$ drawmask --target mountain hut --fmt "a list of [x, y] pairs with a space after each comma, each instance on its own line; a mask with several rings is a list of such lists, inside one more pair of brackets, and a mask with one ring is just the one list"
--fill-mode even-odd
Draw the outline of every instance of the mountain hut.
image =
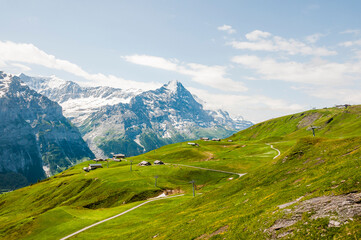
[[154, 163], [154, 165], [164, 165], [164, 162], [163, 162], [159, 160], [155, 160]]
[[150, 166], [151, 164], [152, 163], [145, 161], [140, 162], [138, 165], [141, 166]]

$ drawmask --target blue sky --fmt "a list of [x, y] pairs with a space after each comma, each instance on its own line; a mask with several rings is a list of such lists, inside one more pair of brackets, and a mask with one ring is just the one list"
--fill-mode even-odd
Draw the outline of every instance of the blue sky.
[[240, 1], [177, 1], [167, 0], [151, 1], [35, 1], [0, 0], [2, 11], [0, 18], [0, 69], [15, 74], [24, 73], [30, 75], [53, 75], [85, 85], [105, 85], [124, 88], [154, 89], [171, 80], [179, 80], [193, 93], [205, 101], [207, 108], [220, 108], [228, 111], [233, 115], [239, 115], [256, 122], [290, 113], [344, 103], [361, 104], [361, 98], [361, 5], [361, 1], [300, 1]]

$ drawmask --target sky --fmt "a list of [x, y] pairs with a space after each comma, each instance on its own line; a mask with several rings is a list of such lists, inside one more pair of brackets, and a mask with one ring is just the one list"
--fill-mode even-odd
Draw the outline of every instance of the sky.
[[361, 104], [361, 1], [315, 0], [295, 0], [291, 1], [277, 0], [233, 0], [185, 0], [181, 1], [171, 0], [104, 0], [100, 1], [36, 0], [0, 0], [1, 7], [0, 22], [0, 70], [13, 74], [24, 73], [31, 76], [47, 76], [54, 75], [62, 79], [74, 81], [84, 86], [109, 86], [126, 89], [133, 88], [148, 90], [157, 88], [172, 80], [178, 80], [193, 94], [204, 100], [204, 108], [226, 110], [233, 116], [242, 115], [245, 119], [257, 122], [314, 108], [332, 107], [337, 104]]

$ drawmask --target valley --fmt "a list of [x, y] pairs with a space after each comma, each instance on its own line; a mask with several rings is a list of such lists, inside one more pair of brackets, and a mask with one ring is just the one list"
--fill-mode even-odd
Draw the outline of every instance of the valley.
[[288, 240], [357, 240], [361, 238], [361, 1], [288, 1], [276, 0], [182, 1], [148, 0], [126, 1], [49, 1], [1, 0], [0, 61], [0, 240]]
[[[168, 145], [141, 155], [135, 156], [120, 162], [109, 162], [109, 169], [104, 162], [103, 167], [86, 173], [81, 169], [92, 162], [81, 163], [59, 174], [38, 183], [13, 192], [0, 195], [0, 221], [1, 228], [0, 237], [8, 239], [60, 239], [85, 227], [130, 209], [164, 192], [175, 195], [184, 194], [184, 196], [150, 202], [125, 214], [75, 235], [71, 239], [101, 239], [105, 238], [134, 239], [258, 239], [280, 238], [314, 239], [320, 236], [324, 238], [360, 238], [360, 196], [356, 194], [361, 190], [360, 179], [361, 154], [360, 145], [361, 106], [352, 106], [347, 108], [334, 108], [314, 110], [270, 120], [239, 132], [220, 142], [197, 140], [199, 147], [190, 145], [185, 142]], [[145, 160], [152, 163], [156, 160], [164, 161], [166, 165], [139, 166], [135, 164]], [[234, 174], [204, 170], [211, 169], [234, 173], [248, 173], [240, 177]], [[309, 129], [311, 125], [318, 126], [315, 138]], [[192, 179], [196, 182], [196, 196], [192, 197]], [[322, 201], [332, 203], [328, 209], [322, 209]], [[130, 172], [130, 160], [134, 162]], [[157, 186], [153, 183], [158, 175]], [[344, 206], [349, 206], [346, 215]], [[336, 196], [342, 200], [334, 200]]]

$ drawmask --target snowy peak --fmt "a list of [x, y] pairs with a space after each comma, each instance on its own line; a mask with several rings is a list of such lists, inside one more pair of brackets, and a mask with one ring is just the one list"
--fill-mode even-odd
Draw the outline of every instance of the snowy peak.
[[5, 96], [6, 93], [9, 87], [11, 80], [10, 76], [9, 76], [5, 73], [1, 71], [0, 72], [0, 98]]
[[0, 79], [3, 79], [8, 75], [2, 71], [0, 71]]
[[[16, 97], [28, 95], [30, 90], [28, 86], [22, 82], [21, 82], [19, 78], [10, 74], [7, 74], [3, 72], [0, 72], [0, 98], [3, 97], [8, 96], [6, 97], [16, 96]], [[37, 94], [35, 91], [33, 93]]]
[[32, 89], [54, 101], [58, 102], [63, 108], [65, 116], [72, 120], [72, 122], [78, 126], [93, 113], [99, 110], [101, 107], [123, 103], [129, 103], [133, 97], [143, 92], [135, 89], [129, 90], [125, 90], [117, 88], [107, 87], [102, 86], [96, 87], [82, 87], [74, 82], [61, 79], [54, 76], [48, 77], [31, 77], [24, 74], [20, 74], [19, 77], [24, 82]]
[[37, 90], [47, 88], [54, 89], [64, 87], [68, 82], [68, 81], [61, 79], [53, 75], [49, 77], [41, 77], [33, 78], [21, 73], [19, 76], [19, 77], [23, 82], [27, 83], [31, 83], [32, 86], [30, 87], [37, 89]]
[[178, 81], [176, 80], [171, 80], [173, 81], [169, 81], [167, 84], [163, 85], [164, 88], [172, 92], [175, 92], [181, 89], [185, 89], [183, 85]]

